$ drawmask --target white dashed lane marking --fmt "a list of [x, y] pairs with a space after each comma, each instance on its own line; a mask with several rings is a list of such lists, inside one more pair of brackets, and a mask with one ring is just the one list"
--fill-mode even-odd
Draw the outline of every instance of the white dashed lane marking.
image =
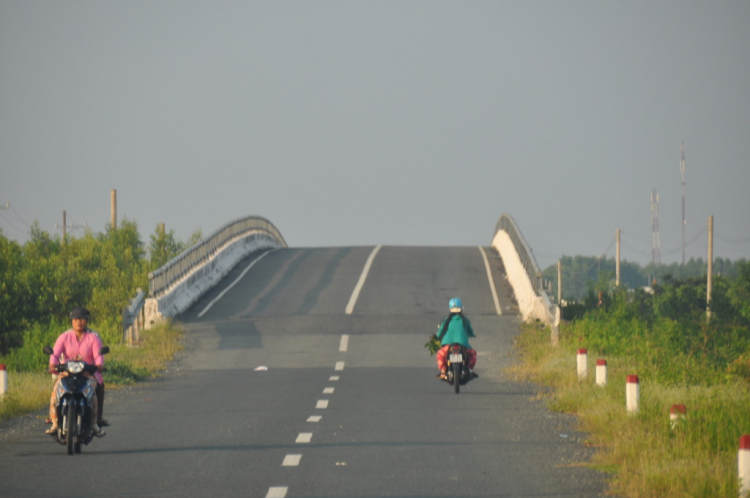
[[[266, 498], [285, 498], [288, 491], [288, 487], [282, 486], [269, 487]], [[296, 467], [300, 465], [302, 454], [287, 454], [281, 464], [285, 467]], [[314, 433], [300, 433], [295, 442], [299, 444], [310, 443]], [[340, 353], [348, 351], [349, 335], [345, 334], [341, 337], [339, 348]], [[317, 400], [316, 409], [324, 409], [328, 408], [329, 400], [325, 399]], [[317, 423], [321, 421], [322, 416], [318, 415], [314, 415], [307, 418], [307, 422]], [[345, 366], [345, 362], [340, 361], [335, 364], [335, 371], [343, 371]], [[325, 387], [322, 394], [334, 394], [335, 388], [333, 387]], [[337, 374], [329, 377], [329, 381], [338, 381], [340, 378]]]
[[341, 338], [339, 349], [340, 352], [346, 352], [348, 349], [349, 336], [348, 334], [344, 334]]
[[265, 498], [285, 498], [289, 487], [276, 486], [278, 487], [270, 487], [268, 492]]
[[298, 466], [303, 455], [299, 454], [288, 454], [290, 455], [286, 455], [282, 463], [282, 466]]

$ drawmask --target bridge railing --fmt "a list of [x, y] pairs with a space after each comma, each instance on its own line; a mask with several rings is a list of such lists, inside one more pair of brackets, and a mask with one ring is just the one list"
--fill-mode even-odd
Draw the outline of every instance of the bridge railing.
[[541, 271], [531, 250], [512, 217], [507, 214], [503, 214], [497, 223], [493, 243], [504, 262], [507, 275], [520, 309], [525, 321], [540, 320], [550, 326], [552, 344], [558, 344], [558, 327], [560, 319], [560, 309], [550, 299], [545, 290]]
[[260, 234], [268, 236], [278, 242], [279, 246], [286, 248], [287, 244], [278, 229], [266, 219], [258, 216], [249, 216], [229, 222], [201, 241], [187, 249], [158, 269], [153, 272], [149, 273], [149, 297], [156, 298], [167, 292], [177, 282], [184, 278], [196, 269], [204, 265], [225, 246], [235, 240], [255, 234]]
[[509, 214], [504, 213], [497, 223], [495, 233], [501, 230], [505, 231], [509, 236], [515, 247], [518, 255], [535, 292], [538, 296], [543, 290], [543, 281], [542, 272], [539, 267], [531, 250], [514, 220]]

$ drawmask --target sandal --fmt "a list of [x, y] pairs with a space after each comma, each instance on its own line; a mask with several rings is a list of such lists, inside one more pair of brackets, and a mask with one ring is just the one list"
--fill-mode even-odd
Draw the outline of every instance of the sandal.
[[55, 425], [44, 432], [47, 434], [53, 435], [57, 433], [58, 428]]
[[110, 426], [110, 425], [107, 420], [103, 419], [101, 420], [99, 420], [97, 425], [100, 427], [106, 427]]

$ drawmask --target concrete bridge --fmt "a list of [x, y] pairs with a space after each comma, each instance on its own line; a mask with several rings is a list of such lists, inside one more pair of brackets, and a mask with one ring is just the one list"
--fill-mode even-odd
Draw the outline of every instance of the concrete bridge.
[[[149, 275], [150, 285], [141, 321], [146, 328], [166, 318], [174, 317], [185, 311], [207, 291], [219, 283], [224, 276], [237, 264], [251, 254], [263, 250], [288, 248], [279, 230], [268, 220], [255, 216], [249, 216], [229, 223]], [[539, 320], [552, 327], [554, 337], [559, 320], [559, 309], [552, 302], [543, 288], [541, 271], [537, 264], [532, 251], [512, 217], [504, 213], [497, 222], [491, 244], [500, 257], [504, 265], [504, 276], [510, 285], [521, 316], [526, 321]], [[137, 326], [137, 311], [131, 311], [126, 317], [125, 327]], [[139, 309], [137, 303], [133, 310]]]

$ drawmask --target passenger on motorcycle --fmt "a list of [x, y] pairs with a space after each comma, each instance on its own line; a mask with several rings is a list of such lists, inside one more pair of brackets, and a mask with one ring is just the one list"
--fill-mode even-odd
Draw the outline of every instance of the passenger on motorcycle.
[[447, 357], [448, 351], [451, 344], [458, 343], [465, 347], [468, 358], [468, 367], [471, 372], [473, 377], [478, 377], [473, 371], [477, 358], [477, 353], [470, 345], [468, 341], [468, 337], [476, 337], [469, 319], [462, 314], [463, 305], [460, 298], [452, 298], [449, 302], [450, 313], [442, 322], [437, 334], [437, 338], [440, 342], [441, 346], [437, 353], [437, 365], [440, 371], [439, 378], [446, 379]]
[[[49, 363], [49, 373], [56, 374], [55, 366], [62, 361], [75, 360], [98, 366], [97, 370], [93, 376], [87, 373], [89, 384], [94, 392], [91, 404], [92, 425], [93, 431], [96, 435], [102, 435], [100, 425], [109, 425], [100, 418], [103, 405], [104, 387], [101, 373], [104, 365], [103, 357], [100, 353], [102, 346], [101, 340], [98, 333], [88, 328], [90, 313], [85, 307], [75, 307], [70, 314], [72, 328], [59, 336], [55, 343]], [[56, 406], [59, 395], [59, 386], [61, 378], [67, 376], [68, 372], [61, 372], [55, 382], [50, 399], [49, 416], [53, 426], [45, 432], [51, 434], [56, 433], [58, 425]]]

